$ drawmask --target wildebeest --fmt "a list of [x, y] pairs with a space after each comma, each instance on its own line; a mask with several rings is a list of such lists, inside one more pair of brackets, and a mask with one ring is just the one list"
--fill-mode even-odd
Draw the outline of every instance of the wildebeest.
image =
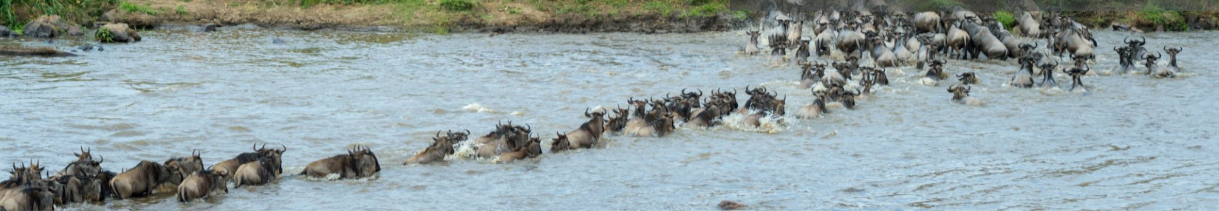
[[1016, 20], [1018, 21], [1018, 27], [1017, 27], [1022, 35], [1028, 37], [1039, 38], [1043, 36], [1043, 34], [1041, 30], [1042, 28], [1039, 21], [1036, 20], [1031, 13], [1026, 11], [1022, 13], [1020, 18]]
[[1134, 71], [1133, 62], [1133, 57], [1130, 52], [1129, 47], [1116, 47], [1115, 45], [1114, 49], [1118, 55], [1120, 68], [1117, 71], [1121, 73], [1128, 73]]
[[1010, 85], [1016, 87], [1026, 88], [1030, 88], [1034, 85], [1033, 72], [1033, 61], [1029, 59], [1023, 59], [1023, 57], [1020, 61], [1020, 70], [1016, 72], [1015, 76], [1011, 80]]
[[555, 153], [568, 150], [572, 150], [573, 149], [571, 145], [567, 139], [566, 135], [556, 132], [556, 138], [552, 139], [550, 153]]
[[193, 173], [186, 177], [178, 187], [177, 198], [179, 202], [188, 202], [194, 199], [203, 198], [213, 193], [219, 192], [222, 193], [228, 193], [227, 186], [225, 180], [226, 176], [221, 173], [210, 170], [202, 170]]
[[1127, 45], [1129, 51], [1130, 49], [1131, 56], [1134, 58], [1142, 58], [1146, 55], [1147, 51], [1144, 46], [1146, 42], [1145, 37], [1140, 37], [1140, 40], [1130, 40], [1128, 36], [1123, 40]]
[[964, 72], [966, 73], [958, 74], [957, 76], [959, 81], [964, 85], [977, 84], [978, 80], [976, 76], [973, 72]]
[[166, 166], [150, 161], [142, 161], [134, 167], [126, 171], [119, 174], [109, 182], [115, 194], [116, 198], [121, 199], [144, 196], [150, 195], [159, 185], [164, 184], [179, 185], [185, 175], [178, 166]]
[[925, 11], [927, 12], [922, 12], [916, 13], [913, 17], [914, 24], [916, 28], [916, 33], [933, 32], [942, 32], [943, 27], [941, 23], [941, 18], [939, 14], [935, 12]]
[[601, 135], [604, 131], [604, 112], [600, 111], [589, 113], [587, 108], [583, 116], [590, 118], [587, 122], [583, 123], [576, 129], [566, 134], [573, 147], [585, 148], [589, 148], [596, 144], [601, 139]]
[[354, 150], [350, 150], [345, 154], [341, 154], [311, 162], [306, 167], [300, 174], [316, 177], [325, 177], [331, 174], [338, 174], [340, 179], [347, 179], [360, 178], [372, 176], [381, 170], [377, 157], [368, 147], [356, 146]]
[[519, 145], [524, 145], [527, 140], [527, 136], [531, 131], [531, 127], [528, 128], [519, 126], [515, 126], [509, 121], [507, 125], [499, 124], [496, 125], [496, 130], [475, 140], [477, 157], [486, 158], [497, 157], [501, 153], [509, 151]]
[[607, 120], [605, 124], [605, 130], [602, 135], [608, 134], [611, 135], [619, 135], [623, 132], [626, 127], [630, 111], [628, 109], [624, 109], [620, 108], [613, 110], [615, 115]]
[[403, 164], [410, 164], [414, 163], [423, 164], [428, 164], [434, 162], [443, 161], [445, 156], [454, 153], [453, 146], [453, 136], [441, 136], [438, 130], [436, 135], [433, 139], [433, 143], [406, 160]]
[[1061, 56], [1062, 52], [1067, 52], [1071, 53], [1073, 57], [1078, 56], [1088, 58], [1094, 58], [1093, 48], [1096, 44], [1087, 28], [1079, 24], [1072, 24], [1069, 28], [1059, 31], [1051, 44], [1055, 53]]
[[1058, 64], [1058, 61], [1053, 64], [1045, 63], [1047, 64], [1042, 64], [1040, 68], [1042, 68], [1041, 73], [1043, 79], [1038, 86], [1045, 88], [1056, 86], [1057, 84], [1053, 76], [1053, 72]]
[[1170, 59], [1167, 68], [1172, 72], [1180, 72], [1180, 68], [1177, 65], [1177, 54], [1181, 52], [1183, 49], [1183, 47], [1173, 48], [1167, 48], [1165, 45], [1164, 50], [1164, 51], [1170, 55]]
[[502, 153], [499, 158], [498, 162], [502, 163], [506, 163], [511, 162], [517, 160], [528, 158], [534, 158], [542, 154], [541, 143], [539, 138], [535, 137], [531, 137], [527, 144], [524, 146], [520, 146], [513, 150], [509, 152]]
[[928, 71], [925, 73], [925, 77], [933, 79], [937, 81], [946, 78], [948, 74], [943, 71], [943, 67], [944, 61], [934, 60], [930, 63]]
[[951, 86], [948, 88], [948, 92], [953, 93], [953, 101], [962, 104], [966, 104], [977, 105], [981, 102], [975, 98], [970, 97], [969, 94], [971, 88], [963, 85], [957, 86]]
[[1166, 77], [1175, 77], [1175, 72], [1167, 68], [1159, 66], [1156, 61], [1163, 56], [1158, 52], [1156, 56], [1148, 55], [1141, 59], [1146, 59], [1145, 65], [1148, 69], [1147, 75], [1148, 74], [1152, 76], [1161, 78]]
[[[235, 172], [240, 166], [247, 163], [254, 162], [265, 156], [272, 156], [278, 159], [286, 149], [286, 145], [281, 149], [266, 149], [264, 144], [263, 148], [253, 148], [254, 152], [241, 153], [234, 158], [220, 162], [212, 166], [211, 169], [224, 175], [231, 176], [229, 177], [236, 175]], [[276, 167], [281, 164], [273, 163]], [[257, 147], [256, 143], [253, 147]]]
[[54, 210], [54, 203], [55, 199], [54, 192], [56, 191], [53, 186], [43, 181], [37, 181], [10, 188], [0, 189], [0, 210]]
[[231, 176], [237, 187], [245, 185], [263, 185], [272, 181], [278, 177], [277, 170], [273, 164], [273, 156], [266, 155], [259, 157], [256, 162], [251, 162], [240, 165]]
[[947, 46], [946, 50], [950, 50], [956, 55], [952, 58], [963, 59], [968, 55], [963, 53], [968, 45], [971, 39], [970, 34], [960, 28], [961, 22], [957, 21], [952, 24], [947, 33], [945, 37]]
[[744, 53], [748, 55], [756, 55], [760, 50], [758, 46], [759, 42], [758, 39], [760, 35], [760, 31], [749, 31], [745, 33], [750, 37], [748, 43], [744, 49]]
[[1086, 74], [1087, 70], [1079, 67], [1073, 67], [1075, 68], [1065, 69], [1063, 71], [1072, 77], [1072, 86], [1069, 91], [1074, 92], [1079, 91], [1083, 92], [1087, 92], [1086, 88], [1082, 82], [1081, 77]]
[[200, 156], [196, 151], [192, 151], [192, 155], [188, 157], [178, 157], [172, 158], [164, 162], [163, 165], [170, 166], [178, 166], [181, 171], [185, 174], [191, 174], [189, 173], [197, 172], [204, 169], [202, 160]]

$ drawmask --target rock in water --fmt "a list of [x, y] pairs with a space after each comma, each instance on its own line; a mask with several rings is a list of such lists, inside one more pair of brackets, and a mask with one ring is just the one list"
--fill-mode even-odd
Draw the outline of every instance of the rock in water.
[[35, 56], [54, 57], [58, 57], [77, 56], [71, 53], [65, 52], [51, 48], [47, 47], [35, 48], [24, 48], [16, 47], [2, 46], [0, 49], [0, 55], [11, 56]]
[[746, 207], [745, 205], [738, 202], [723, 200], [718, 205], [719, 208], [726, 210], [737, 210], [742, 209]]
[[8, 28], [4, 26], [0, 26], [0, 37], [5, 37], [10, 36], [11, 32]]
[[52, 38], [61, 36], [69, 33], [68, 30], [75, 25], [68, 22], [62, 19], [57, 15], [44, 15], [33, 20], [26, 25], [24, 29], [24, 35], [26, 36], [38, 38]]
[[108, 23], [101, 27], [95, 34], [95, 38], [104, 43], [109, 42], [137, 42], [141, 40], [141, 38], [136, 30], [129, 28], [127, 24], [119, 23]]

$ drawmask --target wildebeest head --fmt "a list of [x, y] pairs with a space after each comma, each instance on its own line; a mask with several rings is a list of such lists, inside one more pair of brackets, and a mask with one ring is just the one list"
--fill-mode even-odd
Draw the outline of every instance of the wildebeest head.
[[91, 155], [91, 148], [90, 148], [87, 150], [82, 147], [80, 153], [73, 153], [73, 154], [78, 157], [77, 161], [94, 160], [93, 159]]
[[266, 160], [272, 168], [268, 170], [271, 170], [277, 176], [282, 174], [282, 155], [287, 149], [285, 145], [281, 144], [282, 149], [269, 149], [265, 148], [265, 142], [262, 147], [256, 150], [257, 151], [264, 156], [269, 158]]
[[180, 157], [172, 158], [164, 162], [163, 165], [170, 166], [176, 166], [183, 170], [181, 173], [185, 175], [189, 175], [193, 173], [198, 171], [203, 170], [203, 163], [199, 153], [193, 150], [191, 156], [187, 157]]
[[975, 84], [979, 81], [978, 80], [973, 72], [965, 72], [967, 73], [958, 74], [957, 76], [959, 81], [964, 85]]
[[571, 149], [571, 146], [565, 134], [563, 134], [556, 132], [556, 138], [552, 139], [551, 147], [550, 152], [553, 153], [559, 152]]
[[946, 62], [939, 60], [932, 60], [929, 67], [931, 68], [926, 72], [926, 77], [931, 78], [937, 80], [942, 80], [945, 76], [943, 70], [943, 64]]
[[381, 167], [377, 158], [375, 154], [368, 147], [364, 146], [358, 146], [353, 150], [349, 152], [351, 157], [354, 161], [355, 167], [360, 177], [364, 177], [371, 176], [375, 174], [381, 170]]
[[608, 119], [605, 125], [606, 129], [610, 132], [618, 132], [623, 130], [626, 126], [628, 119], [629, 110], [619, 107], [613, 111], [615, 115], [613, 117]]
[[953, 98], [951, 99], [956, 100], [961, 100], [969, 96], [969, 92], [971, 88], [963, 85], [960, 85], [956, 86], [950, 86], [947, 91], [954, 94]]
[[644, 118], [647, 102], [643, 100], [636, 100], [632, 98], [628, 99], [627, 103], [631, 106], [633, 106], [634, 110], [632, 114], [630, 115], [634, 118], [640, 118], [640, 119]]
[[1162, 48], [1164, 49], [1164, 51], [1170, 55], [1170, 59], [1169, 64], [1170, 67], [1177, 67], [1177, 54], [1181, 52], [1183, 49], [1183, 47], [1173, 48], [1167, 48], [1167, 46], [1166, 46]]

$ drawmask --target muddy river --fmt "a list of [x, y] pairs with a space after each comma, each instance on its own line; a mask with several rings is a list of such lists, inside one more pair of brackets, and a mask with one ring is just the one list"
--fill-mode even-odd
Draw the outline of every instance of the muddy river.
[[[227, 27], [213, 34], [174, 29], [143, 32], [142, 43], [104, 45], [105, 51], [77, 52], [82, 56], [62, 58], [0, 57], [0, 164], [39, 160], [53, 172], [75, 159], [72, 155], [81, 145], [106, 158], [103, 168], [114, 171], [133, 167], [140, 160], [160, 161], [200, 150], [206, 166], [250, 150], [251, 144], [287, 145], [282, 179], [269, 185], [241, 187], [200, 202], [181, 204], [166, 193], [147, 198], [58, 207], [67, 210], [480, 210], [515, 207], [544, 210], [709, 210], [722, 200], [734, 200], [764, 210], [863, 209], [1024, 210], [1049, 209], [1219, 210], [1219, 152], [1216, 69], [1219, 63], [1209, 51], [1219, 44], [1218, 32], [1148, 33], [1147, 48], [1158, 53], [1163, 45], [1186, 47], [1180, 57], [1181, 77], [1165, 79], [1109, 73], [1119, 64], [1112, 49], [1128, 34], [1097, 31], [1096, 75], [1083, 78], [1089, 93], [1069, 93], [1070, 78], [1059, 72], [1060, 89], [1023, 89], [1004, 84], [1019, 68], [1014, 61], [949, 61], [947, 74], [975, 71], [982, 81], [970, 94], [986, 103], [981, 106], [955, 104], [945, 89], [956, 81], [927, 85], [912, 66], [890, 71], [891, 86], [877, 89], [854, 110], [838, 108], [818, 119], [796, 119], [795, 110], [811, 101], [811, 91], [798, 88], [798, 67], [770, 65], [766, 56], [736, 56], [746, 37], [743, 32], [650, 35], [628, 34], [511, 34], [489, 37], [485, 34], [422, 35], [364, 32], [306, 32]], [[709, 129], [681, 129], [666, 138], [608, 137], [604, 148], [549, 154], [522, 162], [495, 164], [490, 160], [456, 160], [440, 165], [399, 165], [404, 159], [429, 145], [437, 130], [471, 130], [476, 136], [489, 133], [500, 120], [530, 125], [547, 144], [557, 131], [569, 132], [587, 120], [582, 114], [586, 108], [625, 106], [628, 97], [658, 97], [686, 90], [742, 89], [746, 86], [763, 86], [787, 96], [787, 117], [755, 129], [732, 123]], [[379, 156], [384, 169], [377, 178], [338, 181], [295, 176], [308, 162], [338, 154], [358, 144], [370, 146]], [[72, 47], [86, 43], [85, 39], [52, 42], [22, 39], [0, 39], [0, 45]]]

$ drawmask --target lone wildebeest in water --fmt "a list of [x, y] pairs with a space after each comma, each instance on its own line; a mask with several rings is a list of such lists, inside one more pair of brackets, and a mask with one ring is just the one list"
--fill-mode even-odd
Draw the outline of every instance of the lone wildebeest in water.
[[372, 176], [381, 170], [379, 163], [375, 154], [367, 147], [358, 146], [353, 150], [349, 150], [347, 154], [342, 154], [311, 162], [306, 167], [300, 174], [316, 177], [325, 177], [331, 174], [338, 174], [340, 179], [350, 179], [367, 177]]

